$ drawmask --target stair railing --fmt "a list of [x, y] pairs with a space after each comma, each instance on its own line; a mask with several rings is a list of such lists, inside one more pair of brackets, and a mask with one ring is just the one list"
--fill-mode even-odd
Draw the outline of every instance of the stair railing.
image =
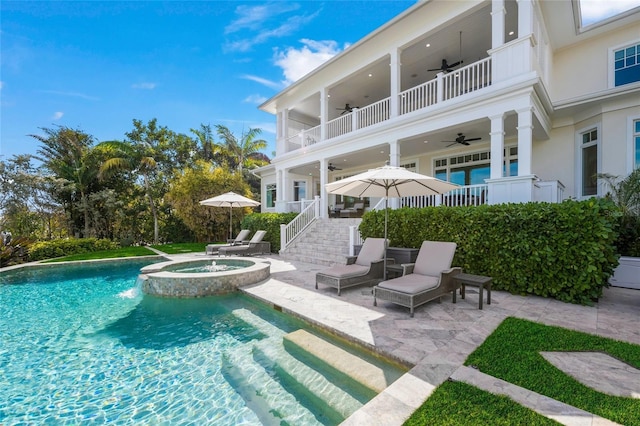
[[315, 220], [320, 217], [320, 197], [315, 195], [315, 199], [308, 205], [289, 223], [280, 225], [280, 252], [282, 252]]

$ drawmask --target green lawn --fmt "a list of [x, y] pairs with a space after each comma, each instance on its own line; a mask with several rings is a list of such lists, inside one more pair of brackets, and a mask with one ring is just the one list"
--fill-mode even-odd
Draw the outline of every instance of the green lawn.
[[173, 244], [155, 245], [150, 246], [165, 253], [170, 254], [192, 253], [195, 252], [204, 252], [206, 247], [207, 243], [177, 243]]
[[156, 253], [145, 247], [135, 246], [137, 247], [127, 247], [113, 250], [101, 251], [77, 254], [44, 261], [43, 263], [48, 263], [68, 261], [75, 261], [88, 260], [130, 257], [156, 255]]
[[[624, 425], [640, 425], [640, 399], [617, 397], [604, 394], [585, 386], [547, 362], [538, 352], [545, 351], [596, 351], [606, 353], [640, 369], [640, 346], [565, 329], [508, 317], [466, 360], [465, 365], [477, 366], [482, 372]], [[439, 425], [512, 424], [554, 424], [545, 423], [548, 419], [532, 414], [525, 408], [505, 397], [499, 397], [465, 384], [454, 382], [444, 382], [412, 416], [405, 424], [410, 425], [435, 424]]]

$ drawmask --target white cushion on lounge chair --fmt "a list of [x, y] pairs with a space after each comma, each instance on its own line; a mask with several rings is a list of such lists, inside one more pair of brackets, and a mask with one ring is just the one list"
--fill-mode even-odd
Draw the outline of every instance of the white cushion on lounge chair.
[[417, 293], [435, 288], [439, 285], [440, 280], [440, 276], [428, 276], [412, 274], [408, 274], [388, 281], [384, 281], [378, 284], [378, 287], [384, 288], [404, 293], [411, 294]]
[[371, 263], [378, 260], [383, 258], [386, 248], [386, 242], [384, 238], [367, 238], [368, 243], [362, 245], [361, 251], [359, 253], [355, 262], [356, 265], [367, 266], [367, 270]]
[[322, 271], [323, 274], [329, 275], [338, 278], [346, 278], [355, 277], [367, 274], [370, 268], [370, 265], [364, 266], [356, 264], [352, 264], [350, 265], [337, 265]]
[[456, 248], [456, 243], [450, 242], [433, 242], [425, 241], [422, 244], [417, 257], [413, 273], [416, 274], [439, 277], [443, 269], [448, 269], [452, 263]]

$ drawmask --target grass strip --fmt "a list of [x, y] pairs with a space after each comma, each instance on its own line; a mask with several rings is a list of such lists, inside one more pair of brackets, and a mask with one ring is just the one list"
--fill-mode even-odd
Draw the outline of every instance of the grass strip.
[[127, 247], [118, 249], [83, 253], [52, 259], [42, 262], [43, 263], [50, 263], [70, 261], [105, 259], [127, 257], [131, 257], [155, 255], [157, 254], [145, 247], [134, 246], [136, 247]]
[[167, 254], [177, 254], [199, 252], [204, 252], [207, 244], [205, 243], [175, 243], [171, 244], [155, 245], [150, 246]]
[[627, 426], [640, 425], [640, 399], [611, 396], [597, 391], [584, 385], [555, 367], [544, 359], [539, 352], [546, 351], [559, 351], [563, 352], [584, 351], [602, 352], [640, 369], [640, 345], [615, 340], [553, 326], [549, 326], [517, 318], [507, 318], [466, 360], [465, 365], [475, 365], [482, 372], [608, 419]]
[[418, 410], [403, 424], [407, 426], [440, 425], [458, 426], [463, 425], [501, 426], [522, 425], [559, 425], [553, 420], [545, 417], [503, 395], [495, 395], [462, 382], [451, 382], [447, 381], [440, 385]]

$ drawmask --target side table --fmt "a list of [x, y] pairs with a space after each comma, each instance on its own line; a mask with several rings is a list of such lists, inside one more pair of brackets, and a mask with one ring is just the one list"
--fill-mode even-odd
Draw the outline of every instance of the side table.
[[391, 279], [402, 276], [403, 272], [403, 267], [401, 264], [391, 263], [386, 265], [386, 279]]
[[491, 303], [491, 288], [492, 278], [490, 277], [470, 274], [465, 273], [461, 273], [453, 277], [461, 286], [460, 290], [462, 299], [466, 298], [465, 297], [465, 286], [469, 285], [470, 286], [479, 287], [479, 309], [482, 310], [483, 308], [483, 290], [486, 289], [487, 291], [487, 304], [490, 305]]

